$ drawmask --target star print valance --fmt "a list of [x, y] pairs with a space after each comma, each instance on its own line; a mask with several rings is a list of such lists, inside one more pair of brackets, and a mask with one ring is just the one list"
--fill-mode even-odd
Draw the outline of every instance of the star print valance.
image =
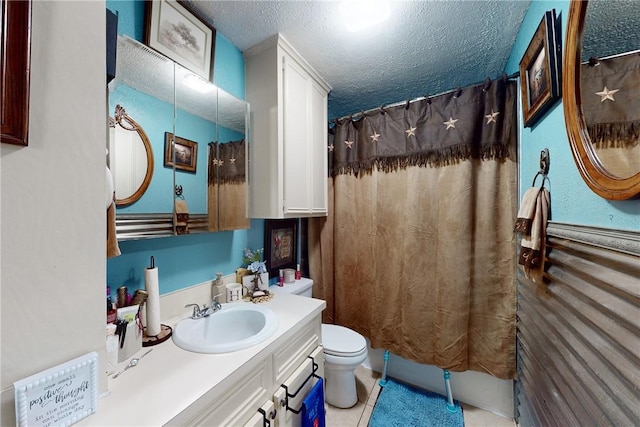
[[225, 143], [210, 143], [209, 146], [209, 183], [214, 184], [241, 183], [245, 181], [245, 140], [241, 140]]
[[516, 143], [516, 83], [512, 81], [499, 80], [465, 89], [400, 106], [383, 109], [357, 116], [357, 120], [343, 119], [329, 129], [329, 171], [332, 176], [345, 173], [357, 175], [371, 171], [375, 167], [380, 170], [390, 171], [411, 166], [439, 166], [470, 158], [504, 158], [514, 154]]
[[636, 53], [592, 62], [593, 66], [586, 63], [581, 66], [581, 100], [584, 117], [591, 140], [603, 148], [631, 144], [637, 145], [640, 138], [640, 103], [639, 99], [640, 91], [640, 54]]

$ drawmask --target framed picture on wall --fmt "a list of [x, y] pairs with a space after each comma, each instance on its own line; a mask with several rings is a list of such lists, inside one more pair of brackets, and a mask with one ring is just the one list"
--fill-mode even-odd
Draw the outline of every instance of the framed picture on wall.
[[291, 268], [295, 269], [297, 261], [297, 243], [298, 223], [298, 219], [285, 219], [281, 220], [265, 220], [265, 239], [264, 243], [266, 266], [268, 270], [270, 278], [274, 277], [278, 277], [280, 269]]
[[147, 0], [145, 6], [145, 43], [149, 46], [208, 81], [213, 81], [213, 75], [216, 29], [197, 15], [188, 4], [182, 1], [168, 0]]
[[165, 146], [164, 167], [175, 167], [176, 170], [181, 170], [189, 172], [196, 173], [197, 157], [197, 142], [178, 137], [169, 132], [165, 132]]
[[0, 23], [3, 45], [1, 51], [0, 88], [9, 88], [5, 90], [0, 90], [0, 142], [23, 146], [28, 146], [29, 116], [30, 66], [31, 54], [31, 27], [32, 5], [31, 1], [9, 1], [1, 0], [0, 5], [1, 16]]
[[546, 12], [526, 50], [519, 64], [521, 83], [522, 104], [525, 127], [532, 127], [553, 105], [561, 96], [561, 60], [562, 55], [561, 40], [556, 20], [555, 9]]

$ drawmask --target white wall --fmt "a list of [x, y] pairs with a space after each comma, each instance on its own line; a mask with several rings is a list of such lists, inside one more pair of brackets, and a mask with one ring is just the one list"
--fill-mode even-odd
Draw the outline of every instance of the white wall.
[[[29, 147], [18, 147], [0, 144], [0, 228], [1, 408], [0, 425], [15, 425], [12, 382], [92, 351], [102, 351], [104, 347], [106, 258], [105, 253], [106, 222], [104, 189], [105, 181], [106, 96], [105, 73], [105, 3], [101, 1], [50, 1], [34, 0], [32, 4], [32, 34]], [[103, 375], [101, 389], [106, 388]]]

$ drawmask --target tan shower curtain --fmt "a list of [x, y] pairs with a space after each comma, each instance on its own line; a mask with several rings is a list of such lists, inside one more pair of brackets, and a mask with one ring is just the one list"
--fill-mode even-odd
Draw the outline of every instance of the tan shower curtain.
[[[513, 231], [516, 210], [515, 119], [515, 85], [510, 82], [492, 82], [492, 88], [468, 88], [456, 97], [449, 95], [373, 116], [355, 123], [348, 120], [337, 125], [335, 137], [330, 142], [332, 173], [329, 183], [330, 212], [327, 218], [317, 218], [309, 221], [309, 255], [315, 295], [328, 301], [323, 321], [353, 328], [369, 338], [373, 347], [386, 349], [407, 359], [455, 371], [475, 370], [503, 378], [515, 378], [515, 239]], [[456, 127], [442, 130], [438, 126], [457, 118]], [[500, 119], [487, 124], [488, 116], [497, 111]], [[484, 130], [488, 124], [497, 129]]]
[[250, 227], [250, 221], [247, 215], [247, 191], [245, 167], [246, 158], [245, 141], [241, 140], [225, 143], [209, 143], [209, 150], [208, 210], [209, 231], [224, 231], [240, 229], [246, 229]]

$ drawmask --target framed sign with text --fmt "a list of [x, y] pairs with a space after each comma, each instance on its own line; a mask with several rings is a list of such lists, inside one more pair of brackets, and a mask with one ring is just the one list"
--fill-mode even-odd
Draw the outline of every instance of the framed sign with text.
[[85, 355], [18, 381], [14, 383], [15, 394], [16, 426], [69, 426], [96, 412], [98, 397], [98, 356], [96, 352], [92, 352]]

